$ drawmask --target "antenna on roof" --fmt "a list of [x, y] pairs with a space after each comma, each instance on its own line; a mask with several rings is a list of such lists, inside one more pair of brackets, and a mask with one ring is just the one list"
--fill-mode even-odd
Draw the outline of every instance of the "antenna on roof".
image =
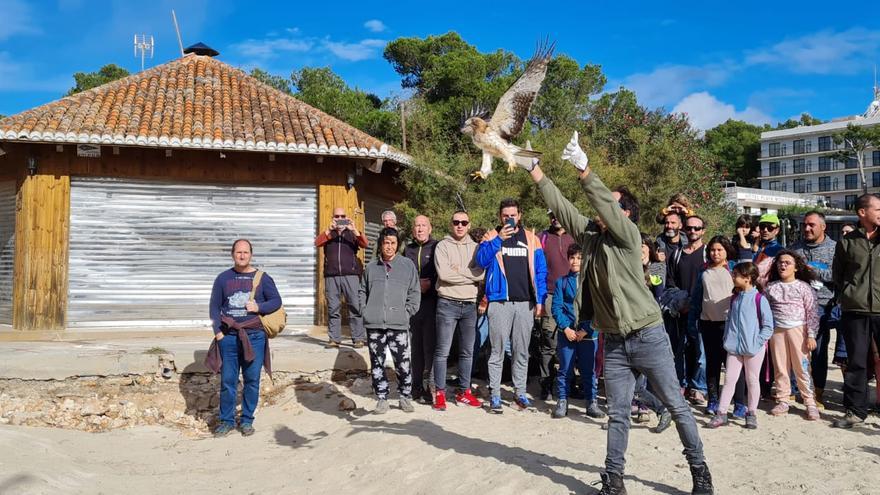
[[139, 35], [135, 33], [134, 38], [134, 53], [135, 57], [141, 56], [141, 71], [144, 71], [146, 53], [149, 52], [149, 58], [152, 59], [154, 55], [154, 39], [152, 35], [148, 36], [144, 34]]
[[176, 17], [175, 11], [172, 9], [171, 11], [173, 23], [175, 28], [176, 33], [180, 51], [181, 57], [184, 56], [184, 49], [182, 44], [182, 40], [180, 32], [178, 23]]

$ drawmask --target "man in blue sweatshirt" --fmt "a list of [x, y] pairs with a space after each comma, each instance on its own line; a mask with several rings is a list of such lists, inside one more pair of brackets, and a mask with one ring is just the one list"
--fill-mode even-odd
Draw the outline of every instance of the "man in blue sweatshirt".
[[220, 273], [214, 281], [209, 308], [209, 312], [218, 346], [222, 357], [219, 424], [213, 432], [216, 437], [226, 436], [235, 429], [236, 397], [240, 371], [243, 378], [242, 408], [240, 420], [241, 435], [249, 436], [254, 433], [253, 420], [259, 397], [261, 369], [266, 361], [267, 371], [272, 372], [268, 362], [268, 341], [259, 316], [275, 312], [281, 307], [282, 301], [273, 280], [268, 274], [262, 273], [255, 292], [253, 284], [258, 270], [251, 265], [252, 249], [250, 241], [241, 239], [234, 241], [232, 248], [233, 267]]
[[499, 218], [501, 226], [486, 233], [476, 253], [477, 264], [486, 270], [485, 289], [488, 302], [489, 331], [491, 346], [489, 365], [490, 411], [497, 414], [503, 413], [500, 390], [505, 348], [510, 341], [512, 353], [511, 371], [515, 390], [515, 403], [522, 410], [532, 405], [526, 395], [529, 343], [535, 319], [542, 315], [542, 305], [546, 295], [547, 266], [540, 242], [534, 232], [525, 230], [520, 223], [521, 211], [516, 199], [509, 198], [501, 201], [499, 208]]

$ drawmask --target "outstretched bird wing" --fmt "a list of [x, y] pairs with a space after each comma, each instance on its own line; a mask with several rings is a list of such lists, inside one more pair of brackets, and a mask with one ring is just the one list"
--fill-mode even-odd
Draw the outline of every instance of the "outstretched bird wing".
[[499, 101], [491, 118], [489, 126], [505, 139], [509, 140], [520, 133], [531, 106], [539, 91], [546, 75], [547, 67], [556, 44], [544, 40], [537, 48], [535, 53], [528, 63], [524, 72], [504, 94]]

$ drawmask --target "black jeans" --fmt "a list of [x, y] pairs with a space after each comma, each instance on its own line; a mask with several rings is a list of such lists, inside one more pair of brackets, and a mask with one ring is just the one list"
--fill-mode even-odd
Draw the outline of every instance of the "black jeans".
[[880, 347], [880, 314], [860, 314], [844, 312], [841, 319], [839, 327], [842, 331], [847, 353], [847, 364], [844, 374], [844, 405], [846, 409], [862, 419], [867, 418], [868, 408], [868, 397], [867, 374], [870, 365], [873, 369], [873, 356], [871, 348], [872, 339]]
[[727, 354], [723, 346], [723, 338], [725, 322], [710, 321], [706, 320], [700, 320], [698, 324], [702, 338], [704, 350], [706, 355], [706, 380], [709, 400], [718, 401], [720, 394], [720, 379], [722, 366], [726, 359]]
[[830, 341], [830, 328], [838, 328], [840, 315], [839, 306], [835, 306], [831, 308], [819, 305], [820, 323], [819, 331], [816, 338], [817, 346], [815, 350], [811, 352], [811, 366], [813, 383], [815, 388], [822, 389], [826, 387], [828, 368], [828, 349]]
[[417, 396], [426, 389], [423, 384], [429, 384], [433, 365], [433, 358], [436, 342], [436, 334], [435, 330], [437, 297], [423, 297], [418, 312], [410, 318], [411, 346], [412, 375], [413, 383], [413, 394]]

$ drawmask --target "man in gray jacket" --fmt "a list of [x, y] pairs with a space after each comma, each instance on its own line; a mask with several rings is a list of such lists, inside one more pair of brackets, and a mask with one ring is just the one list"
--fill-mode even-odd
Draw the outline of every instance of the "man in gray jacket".
[[826, 235], [825, 215], [818, 211], [811, 211], [804, 215], [802, 238], [789, 248], [804, 258], [808, 265], [814, 269], [818, 276], [811, 284], [816, 291], [820, 320], [820, 327], [816, 337], [817, 347], [812, 351], [811, 360], [811, 371], [817, 405], [822, 408], [824, 390], [827, 382], [828, 364], [828, 349], [830, 338], [830, 329], [837, 327], [839, 311], [831, 309], [828, 302], [833, 298], [834, 290], [832, 275], [832, 268], [836, 246], [836, 242]]
[[400, 397], [399, 406], [405, 412], [414, 412], [411, 400], [412, 383], [411, 366], [411, 355], [408, 332], [410, 318], [418, 311], [420, 304], [420, 286], [416, 267], [410, 260], [397, 254], [399, 241], [397, 229], [385, 228], [380, 231], [377, 241], [381, 254], [379, 259], [369, 263], [364, 273], [359, 290], [360, 309], [367, 332], [373, 387], [378, 399], [374, 413], [382, 414], [388, 411], [388, 393], [389, 385], [385, 370], [386, 349], [390, 351], [395, 364]]

